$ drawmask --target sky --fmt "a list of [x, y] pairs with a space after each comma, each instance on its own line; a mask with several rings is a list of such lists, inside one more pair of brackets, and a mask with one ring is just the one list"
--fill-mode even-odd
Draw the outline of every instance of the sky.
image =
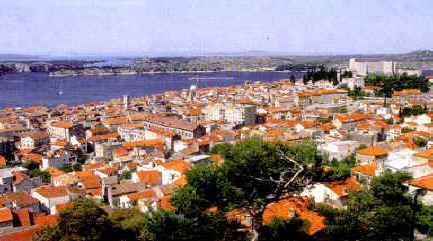
[[99, 55], [138, 55], [148, 53], [223, 53], [253, 51], [263, 51], [305, 54], [315, 54], [322, 53], [347, 54], [398, 53], [421, 49], [433, 49], [433, 27], [432, 0], [231, 0], [32, 0], [1, 0], [0, 17], [0, 53], [67, 55], [94, 54]]

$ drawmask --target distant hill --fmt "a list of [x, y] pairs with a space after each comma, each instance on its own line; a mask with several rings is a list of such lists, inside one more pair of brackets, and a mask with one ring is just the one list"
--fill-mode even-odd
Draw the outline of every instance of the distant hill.
[[34, 55], [15, 54], [14, 54], [0, 54], [0, 61], [24, 61], [35, 60], [39, 60], [43, 58], [42, 56]]

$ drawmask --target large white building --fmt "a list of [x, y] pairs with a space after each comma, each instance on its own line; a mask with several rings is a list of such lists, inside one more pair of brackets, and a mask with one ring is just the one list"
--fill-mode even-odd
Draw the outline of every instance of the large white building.
[[257, 110], [255, 105], [247, 104], [222, 103], [221, 103], [218, 103], [207, 106], [203, 111], [206, 115], [206, 120], [219, 121], [223, 121], [227, 123], [245, 125], [254, 125], [255, 123]]
[[357, 75], [379, 74], [391, 74], [395, 73], [395, 66], [394, 62], [390, 61], [386, 61], [374, 59], [367, 59], [351, 58], [349, 62], [349, 67], [352, 72]]

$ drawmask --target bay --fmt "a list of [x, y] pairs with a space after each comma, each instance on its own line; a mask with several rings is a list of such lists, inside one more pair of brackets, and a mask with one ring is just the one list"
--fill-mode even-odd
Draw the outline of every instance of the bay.
[[[291, 73], [283, 72], [202, 72], [200, 73], [160, 73], [132, 75], [86, 76], [51, 77], [44, 73], [25, 73], [7, 74], [0, 77], [0, 109], [12, 107], [45, 106], [55, 106], [60, 104], [75, 105], [91, 102], [108, 100], [114, 98], [118, 98], [124, 95], [129, 95], [135, 97], [161, 93], [167, 91], [187, 89], [195, 82], [194, 78], [200, 78], [199, 87], [222, 86], [238, 85], [244, 83], [246, 80], [268, 82], [290, 77]], [[296, 73], [297, 78], [301, 77], [303, 73]]]

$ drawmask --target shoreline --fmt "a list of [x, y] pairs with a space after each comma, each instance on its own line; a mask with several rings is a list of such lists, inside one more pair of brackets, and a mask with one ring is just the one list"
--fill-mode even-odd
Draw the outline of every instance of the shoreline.
[[267, 72], [288, 73], [296, 73], [305, 72], [303, 71], [287, 71], [265, 70], [222, 70], [220, 71], [160, 71], [148, 72], [150, 71], [142, 72], [136, 71], [132, 72], [118, 73], [107, 72], [98, 74], [59, 74], [55, 74], [49, 73], [47, 74], [51, 77], [58, 77], [79, 76], [98, 76], [117, 75], [131, 75], [152, 74], [184, 74], [205, 73], [218, 73], [239, 72], [252, 72], [256, 73]]
[[[202, 71], [199, 73], [227, 73], [228, 76], [231, 73], [250, 73], [254, 75], [251, 78], [247, 77], [230, 77], [231, 81], [223, 74], [219, 77], [214, 77], [210, 76], [211, 80], [218, 79], [228, 80], [222, 85], [212, 85], [212, 87], [221, 87], [223, 88], [236, 85], [236, 81], [241, 80], [268, 82], [278, 81], [282, 79], [286, 79], [289, 77], [284, 75], [281, 72], [271, 71]], [[103, 98], [99, 99], [87, 100], [71, 103], [65, 98], [62, 102], [58, 101], [54, 101], [54, 103], [42, 103], [38, 101], [29, 101], [25, 103], [17, 103], [17, 105], [6, 105], [0, 109], [12, 109], [19, 108], [23, 109], [35, 106], [41, 106], [49, 108], [54, 108], [59, 105], [78, 106], [96, 102], [101, 103], [108, 102], [113, 99], [121, 98], [122, 93], [116, 96], [109, 95]], [[47, 73], [41, 73], [39, 72], [35, 73], [29, 72], [24, 73], [14, 73], [10, 76], [21, 76], [23, 83], [28, 76], [30, 79], [33, 74], [41, 76], [40, 78], [49, 80]], [[155, 73], [146, 72], [150, 74], [160, 75], [161, 81], [166, 77], [162, 74], [173, 75], [182, 75], [187, 79], [192, 79], [196, 76], [192, 75], [188, 76], [187, 74], [196, 73], [194, 72], [177, 72], [169, 73], [165, 72]], [[133, 98], [139, 98], [161, 94], [167, 91], [173, 91], [170, 89], [165, 89], [157, 92], [140, 95], [129, 95]], [[278, 77], [270, 79], [260, 74], [260, 73], [271, 74], [277, 74]], [[74, 78], [75, 76], [70, 76], [69, 80], [74, 81], [74, 79], [86, 78], [82, 76], [76, 76], [79, 78]], [[52, 81], [62, 81], [63, 78], [59, 77], [57, 79], [52, 77]], [[101, 78], [105, 76], [87, 76], [90, 78]], [[115, 75], [111, 75], [106, 78], [123, 78], [121, 77], [109, 77]], [[183, 89], [177, 89], [176, 92], [180, 92]], [[259, 73], [259, 77], [256, 76], [257, 73]], [[169, 75], [167, 78], [171, 78]], [[182, 88], [187, 89], [188, 87]]]

